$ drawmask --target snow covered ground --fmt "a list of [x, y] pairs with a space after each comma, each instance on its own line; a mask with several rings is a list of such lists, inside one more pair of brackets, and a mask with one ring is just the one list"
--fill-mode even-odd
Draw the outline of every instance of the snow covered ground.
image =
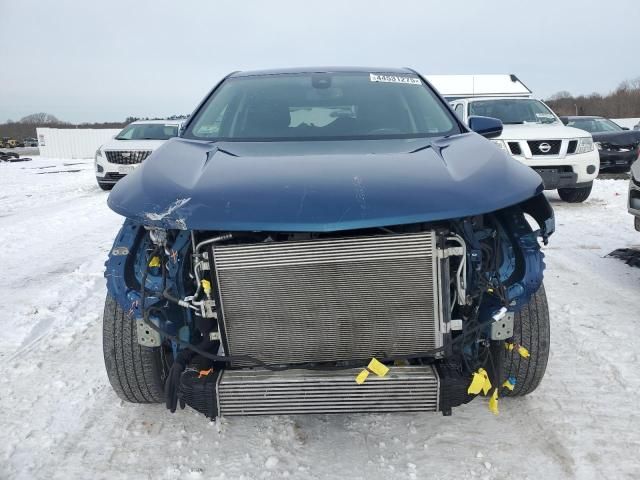
[[604, 255], [617, 248], [640, 244], [640, 233], [635, 232], [626, 209], [627, 181], [597, 180], [591, 199], [583, 205], [563, 205], [555, 194], [549, 194], [556, 210], [558, 229], [547, 249], [546, 285], [552, 316], [552, 351], [547, 374], [539, 389], [530, 398], [501, 401], [501, 415], [494, 417], [480, 398], [446, 418], [436, 414], [319, 416], [225, 419], [212, 423], [189, 409], [172, 415], [162, 406], [137, 406], [120, 402], [108, 384], [101, 352], [101, 312], [106, 288], [102, 276], [104, 260], [122, 220], [105, 206], [107, 195], [96, 186], [90, 162], [36, 159], [30, 163], [0, 164], [0, 453], [0, 478], [38, 479], [101, 478], [164, 479], [282, 479], [391, 479], [536, 478], [624, 479], [640, 478], [640, 419], [637, 406], [640, 377], [637, 336], [640, 325], [640, 272]]

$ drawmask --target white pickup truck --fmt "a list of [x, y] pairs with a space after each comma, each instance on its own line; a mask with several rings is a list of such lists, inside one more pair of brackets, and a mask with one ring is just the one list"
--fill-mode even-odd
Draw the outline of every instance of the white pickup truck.
[[[552, 110], [541, 101], [530, 97], [531, 93], [514, 75], [443, 76], [427, 77], [447, 100], [457, 114], [466, 124], [470, 116], [486, 116], [500, 119], [504, 125], [503, 133], [493, 140], [495, 144], [516, 159], [529, 166], [539, 173], [547, 190], [557, 189], [562, 200], [572, 203], [583, 202], [590, 196], [593, 180], [597, 177], [599, 169], [599, 155], [588, 132], [565, 126]], [[469, 76], [475, 88], [471, 91], [463, 88], [459, 93], [455, 90], [460, 88], [466, 78], [460, 78]], [[500, 81], [512, 84], [500, 85]], [[454, 76], [457, 83], [451, 81]]]

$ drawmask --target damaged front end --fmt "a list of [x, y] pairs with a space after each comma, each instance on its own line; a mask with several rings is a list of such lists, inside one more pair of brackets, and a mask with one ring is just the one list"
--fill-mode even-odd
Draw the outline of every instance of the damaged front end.
[[512, 355], [528, 356], [523, 330], [536, 304], [540, 325], [548, 327], [542, 282], [544, 264], [540, 246], [554, 230], [553, 213], [544, 195], [540, 176], [487, 141], [501, 132], [499, 120], [474, 117], [472, 133], [425, 80], [409, 69], [384, 70], [315, 68], [262, 72], [237, 72], [225, 78], [192, 114], [179, 138], [170, 139], [114, 187], [107, 201], [110, 208], [127, 219], [107, 261], [108, 295], [104, 319], [105, 362], [110, 382], [121, 398], [139, 403], [165, 400], [170, 411], [187, 404], [213, 418], [217, 416], [360, 412], [440, 411], [447, 414], [480, 392], [490, 394], [494, 412], [499, 387], [523, 395], [537, 387], [546, 365], [548, 328], [537, 328], [540, 340], [531, 343], [536, 368], [521, 368]]
[[187, 404], [211, 418], [218, 416], [315, 413], [439, 411], [449, 415], [452, 408], [472, 400], [469, 385], [477, 372], [485, 372], [495, 385], [504, 377], [502, 357], [505, 343], [514, 335], [514, 317], [541, 288], [544, 264], [540, 246], [554, 230], [553, 210], [541, 192], [525, 201], [496, 211], [451, 219], [324, 232], [250, 231], [162, 228], [127, 219], [105, 264], [108, 291], [132, 322], [136, 322], [137, 342], [147, 348], [165, 347], [171, 354], [166, 366], [165, 393], [168, 409]]

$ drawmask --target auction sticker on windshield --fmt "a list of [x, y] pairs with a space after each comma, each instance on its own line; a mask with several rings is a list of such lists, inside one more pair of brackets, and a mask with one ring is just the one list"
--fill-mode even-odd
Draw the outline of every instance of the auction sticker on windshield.
[[421, 83], [420, 79], [416, 77], [408, 76], [387, 75], [377, 74], [370, 73], [370, 81], [373, 82], [394, 83], [411, 84], [416, 85], [420, 85]]

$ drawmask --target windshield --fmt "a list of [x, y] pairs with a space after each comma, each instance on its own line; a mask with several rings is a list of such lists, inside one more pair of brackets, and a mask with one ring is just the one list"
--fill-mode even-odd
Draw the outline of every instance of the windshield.
[[475, 115], [491, 117], [499, 119], [505, 124], [542, 123], [546, 124], [553, 123], [558, 121], [553, 112], [540, 101], [532, 99], [492, 99], [488, 100], [474, 101], [469, 103], [469, 115]]
[[440, 99], [415, 75], [408, 74], [396, 75], [362, 73], [300, 73], [228, 78], [205, 103], [185, 133], [186, 137], [211, 140], [244, 141], [305, 140], [404, 138], [442, 136], [460, 132], [458, 124]]
[[598, 118], [593, 118], [589, 119], [572, 119], [566, 124], [569, 126], [584, 130], [591, 133], [610, 132], [619, 132], [624, 130], [621, 127], [608, 119]]
[[115, 138], [118, 140], [165, 140], [178, 136], [178, 124], [145, 123], [140, 123], [138, 124], [131, 124], [124, 128]]

